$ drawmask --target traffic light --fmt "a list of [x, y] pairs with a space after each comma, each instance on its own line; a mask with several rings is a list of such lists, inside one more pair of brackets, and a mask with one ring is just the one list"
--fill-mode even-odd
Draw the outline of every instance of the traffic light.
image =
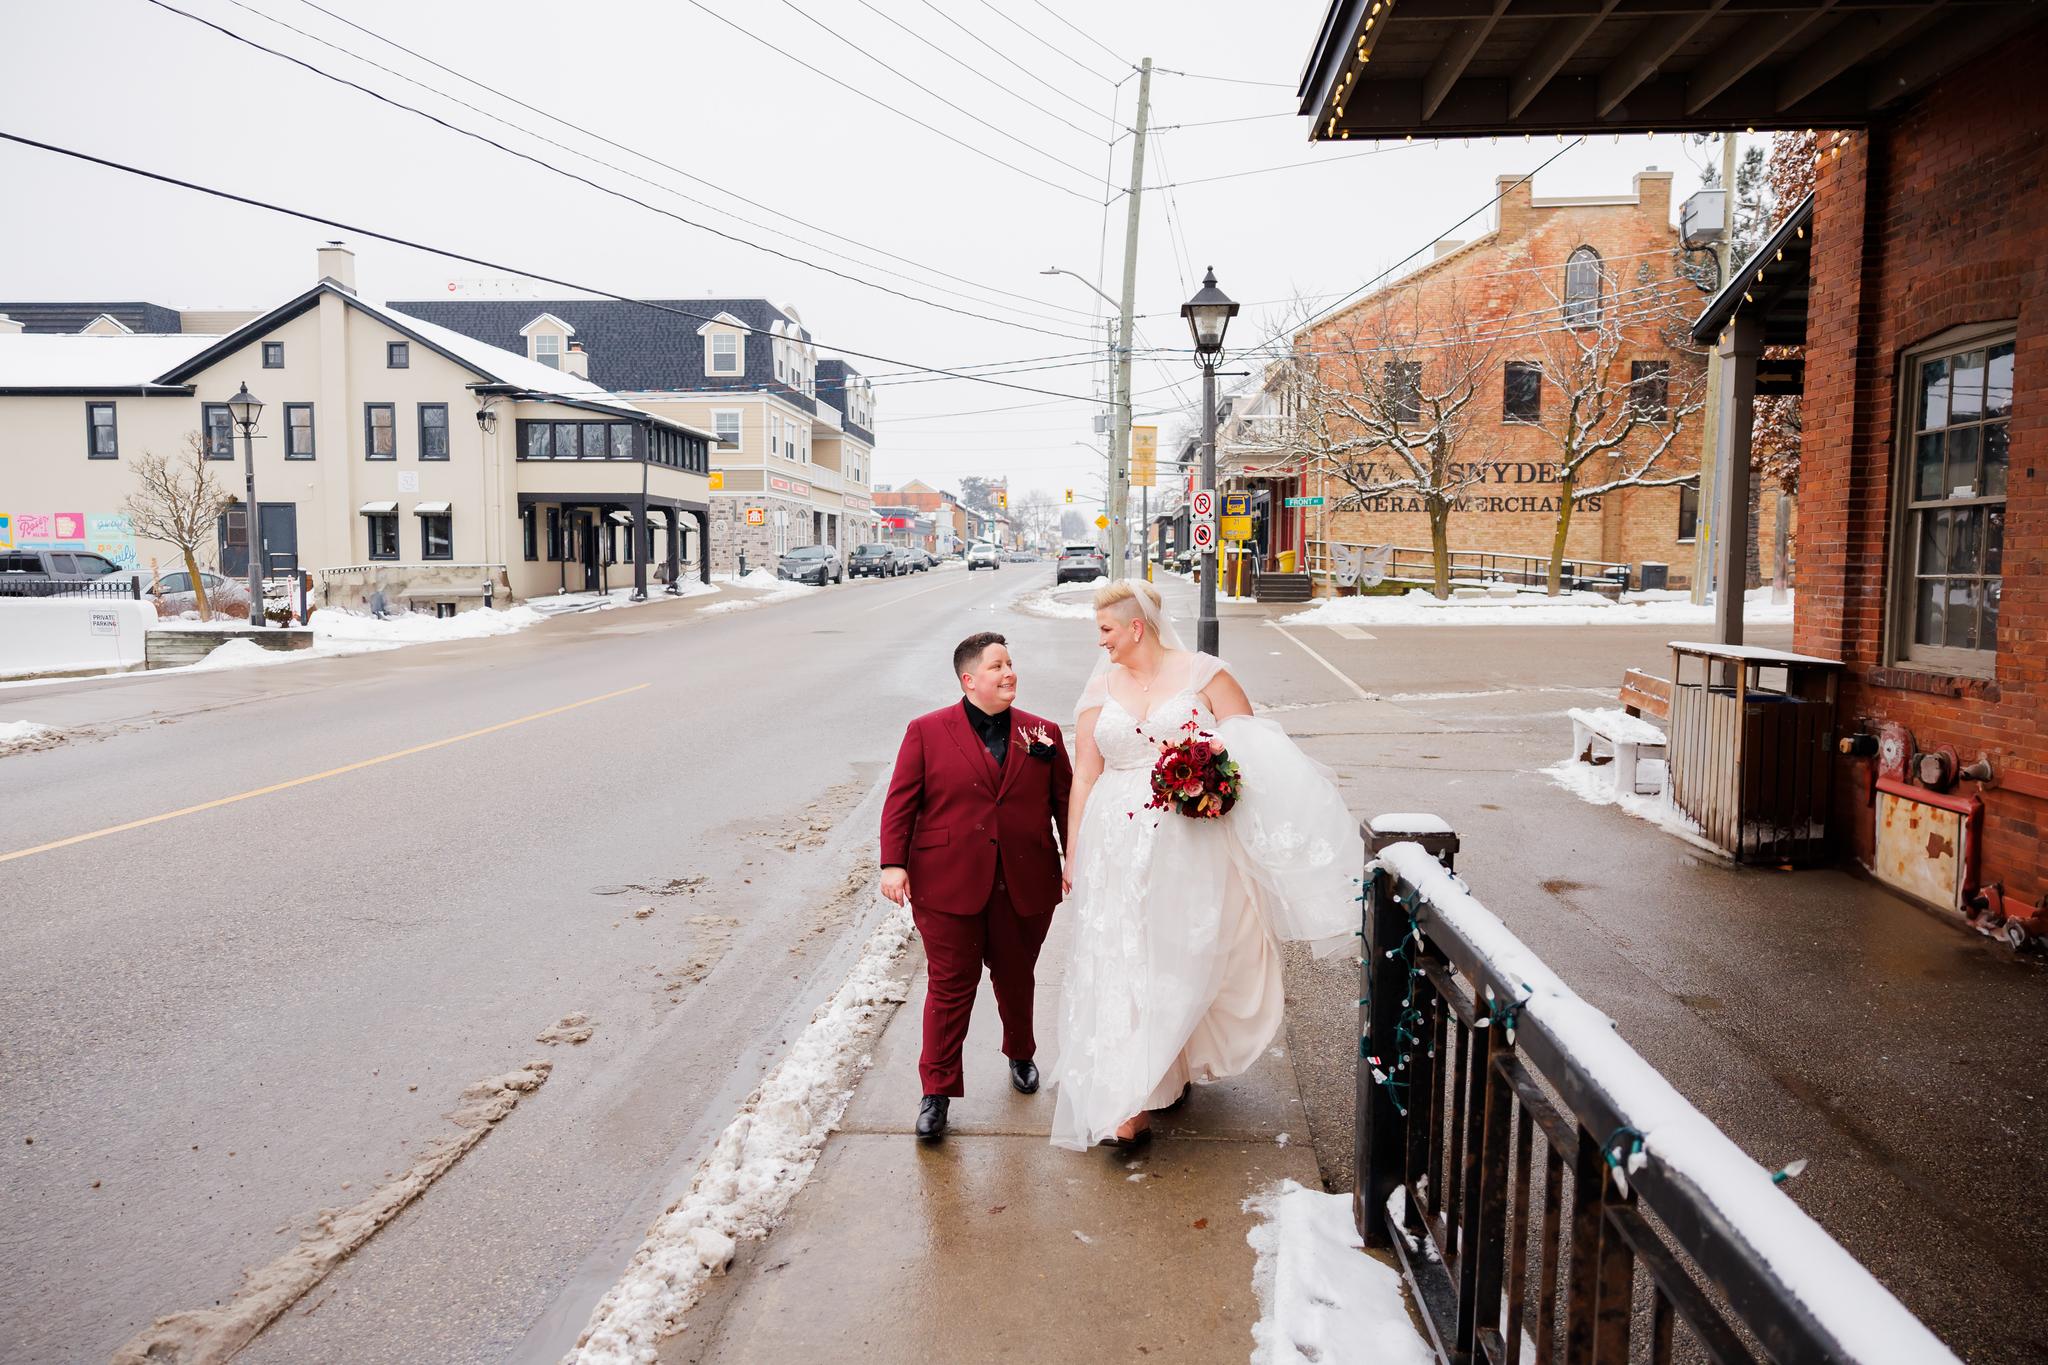
[[1007, 492], [999, 489], [997, 496], [998, 510], [1007, 511]]
[[1074, 502], [1074, 493], [1072, 488], [1065, 489], [1065, 502], [1070, 505]]

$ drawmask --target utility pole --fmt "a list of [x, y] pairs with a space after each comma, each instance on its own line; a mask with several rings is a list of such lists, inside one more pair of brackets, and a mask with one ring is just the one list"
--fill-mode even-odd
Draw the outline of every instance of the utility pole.
[[[1707, 364], [1707, 401], [1703, 416], [1700, 483], [1696, 500], [1695, 563], [1690, 592], [1691, 603], [1704, 606], [1713, 579], [1715, 559], [1712, 545], [1717, 531], [1715, 509], [1719, 507], [1718, 486], [1725, 473], [1718, 465], [1720, 394], [1725, 375], [1719, 346], [1709, 353]], [[1718, 262], [1717, 293], [1731, 278], [1736, 198], [1737, 152], [1736, 136], [1732, 130], [1723, 134], [1721, 180], [1724, 198], [1722, 233], [1715, 249]]]
[[1141, 62], [1129, 190], [1115, 372], [1112, 393], [1114, 418], [1108, 487], [1110, 526], [1109, 568], [1112, 579], [1125, 577], [1132, 405], [1131, 368], [1134, 304], [1145, 147], [1149, 109], [1149, 83], [1153, 59], [1146, 57]]

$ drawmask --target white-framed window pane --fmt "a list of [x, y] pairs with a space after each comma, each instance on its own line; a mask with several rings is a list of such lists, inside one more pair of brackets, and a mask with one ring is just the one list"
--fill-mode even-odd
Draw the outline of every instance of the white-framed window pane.
[[741, 413], [734, 411], [715, 412], [713, 418], [715, 432], [719, 443], [723, 447], [738, 448], [740, 444], [741, 422]]
[[1904, 660], [1966, 671], [1982, 671], [1995, 650], [2002, 588], [2003, 536], [2010, 433], [2012, 342], [1978, 343], [1908, 360], [1904, 383], [1908, 396], [1907, 428], [1900, 433], [1902, 522], [1895, 546], [1895, 574], [1905, 579], [1895, 601], [1907, 617], [1894, 629], [1895, 649]]
[[739, 369], [739, 337], [731, 333], [717, 333], [712, 336], [712, 366], [714, 371], [722, 373], [737, 373]]
[[560, 368], [562, 345], [562, 339], [559, 335], [551, 333], [537, 333], [534, 338], [534, 358], [539, 362], [552, 368]]

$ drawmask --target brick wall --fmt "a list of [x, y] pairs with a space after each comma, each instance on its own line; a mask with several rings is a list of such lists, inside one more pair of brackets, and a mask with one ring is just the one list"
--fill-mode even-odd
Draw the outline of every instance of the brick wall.
[[[1848, 662], [1844, 725], [1906, 724], [1921, 749], [1953, 744], [1966, 762], [1985, 754], [2000, 773], [2048, 773], [2048, 581], [2041, 575], [2048, 542], [2048, 214], [2048, 102], [2038, 73], [2048, 64], [2048, 27], [2038, 26], [1943, 82], [1823, 164], [1817, 193], [1802, 466], [1797, 648]], [[1956, 326], [2016, 320], [2018, 337], [2004, 547], [2004, 581], [1994, 679], [1969, 679], [1886, 667], [1887, 559], [1892, 533], [1897, 377], [1903, 352]], [[1986, 796], [1983, 877], [2029, 903], [2048, 889], [2048, 855], [2040, 841], [2043, 801], [1993, 784]], [[1858, 780], [1839, 783], [1839, 810], [1858, 861], [1872, 860], [1873, 814]]]
[[[1345, 336], [1357, 333], [1387, 294], [1398, 295], [1415, 316], [1429, 320], [1456, 310], [1511, 338], [1555, 323], [1567, 257], [1582, 244], [1594, 247], [1607, 270], [1606, 307], [1633, 314], [1648, 291], [1675, 274], [1677, 235], [1670, 221], [1670, 173], [1646, 172], [1637, 178], [1636, 196], [1606, 202], [1537, 200], [1531, 185], [1504, 178], [1498, 230], [1442, 257], [1380, 295], [1369, 296], [1299, 339], [1313, 349], [1343, 348]], [[1469, 411], [1474, 417], [1458, 449], [1458, 461], [1486, 465], [1485, 483], [1473, 487], [1449, 521], [1451, 548], [1549, 556], [1555, 531], [1557, 444], [1542, 431], [1503, 418], [1504, 362], [1541, 358], [1532, 339], [1506, 340]], [[1678, 541], [1678, 493], [1675, 488], [1631, 489], [1579, 503], [1567, 537], [1567, 557], [1635, 563], [1655, 561], [1669, 564], [1674, 586], [1685, 586], [1692, 574], [1692, 545]], [[1307, 534], [1321, 539], [1427, 548], [1428, 516], [1407, 496], [1310, 516]], [[1632, 325], [1609, 382], [1626, 383], [1631, 361], [1662, 359], [1679, 364], [1654, 323]], [[1656, 467], [1661, 476], [1697, 471], [1700, 449], [1696, 416]], [[1335, 500], [1349, 489], [1339, 477], [1310, 475], [1305, 491]], [[1545, 385], [1542, 422], [1553, 427], [1562, 420], [1563, 395]], [[1703, 298], [1689, 289], [1665, 292], [1681, 315], [1696, 308]], [[1581, 484], [1601, 481], [1609, 463], [1596, 456], [1582, 469]]]

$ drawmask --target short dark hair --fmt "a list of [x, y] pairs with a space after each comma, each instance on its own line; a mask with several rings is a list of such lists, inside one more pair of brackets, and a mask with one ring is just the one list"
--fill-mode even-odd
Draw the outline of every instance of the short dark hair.
[[1006, 646], [1007, 642], [1003, 635], [993, 632], [980, 632], [964, 638], [956, 647], [953, 653], [953, 669], [956, 678], [968, 672], [971, 667], [977, 664], [982, 654], [990, 647], [999, 645]]

